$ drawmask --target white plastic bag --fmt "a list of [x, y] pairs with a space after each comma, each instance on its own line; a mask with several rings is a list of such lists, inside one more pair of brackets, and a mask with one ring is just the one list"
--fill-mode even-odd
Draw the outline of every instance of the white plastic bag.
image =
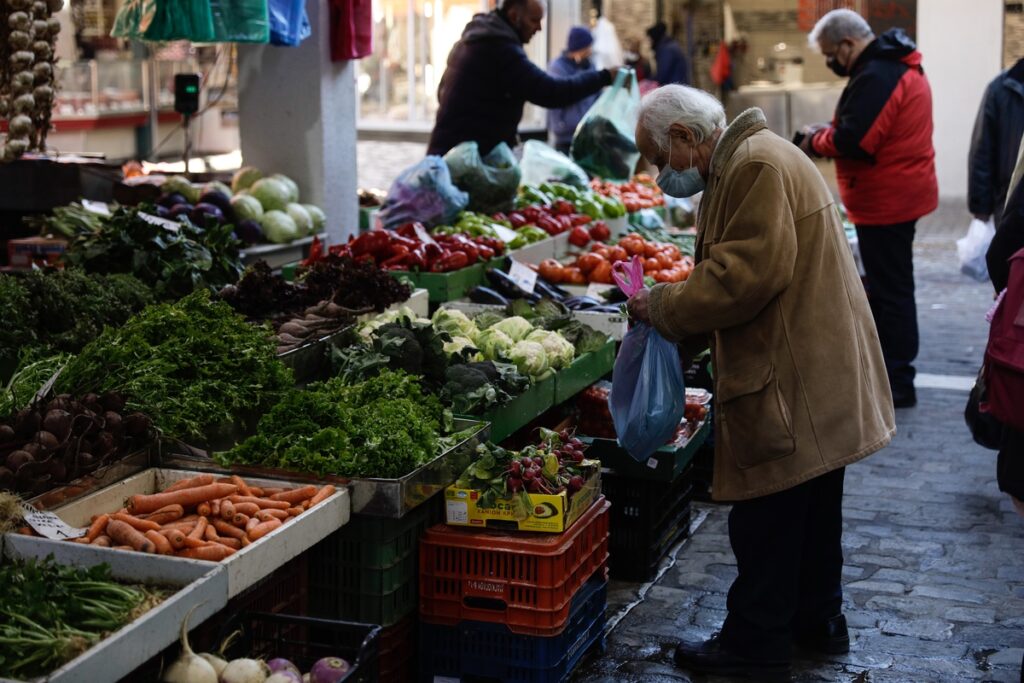
[[961, 272], [979, 281], [983, 282], [988, 280], [986, 253], [995, 233], [994, 224], [991, 217], [986, 223], [976, 218], [971, 221], [966, 236], [958, 239], [956, 243]]

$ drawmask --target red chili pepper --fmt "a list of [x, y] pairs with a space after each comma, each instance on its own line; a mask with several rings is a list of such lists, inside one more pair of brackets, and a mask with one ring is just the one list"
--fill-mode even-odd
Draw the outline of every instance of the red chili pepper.
[[406, 262], [410, 270], [426, 270], [426, 259], [424, 247], [422, 246], [409, 252]]
[[385, 269], [389, 271], [406, 271], [410, 270], [409, 265], [398, 263], [400, 264], [387, 265]]
[[511, 223], [513, 227], [517, 229], [526, 225], [530, 222], [524, 214], [519, 212], [513, 212], [509, 214], [508, 219]]
[[449, 272], [463, 268], [470, 264], [468, 256], [464, 253], [460, 251], [453, 251], [438, 259], [431, 265], [431, 272]]
[[351, 244], [351, 250], [354, 257], [357, 258], [367, 254], [376, 254], [384, 252], [391, 243], [391, 234], [386, 231], [380, 230], [372, 230], [361, 235], [354, 240]]
[[575, 213], [575, 206], [570, 202], [563, 199], [558, 199], [553, 205], [554, 212], [559, 215], [570, 215]]
[[429, 264], [446, 253], [446, 251], [438, 244], [430, 243], [426, 243], [422, 245], [425, 259], [428, 264]]
[[498, 212], [494, 214], [493, 213], [492, 218], [497, 221], [508, 221], [509, 219], [505, 213], [501, 212]]
[[536, 220], [537, 226], [544, 230], [550, 235], [556, 235], [563, 231], [559, 223], [554, 218], [547, 216], [543, 216]]

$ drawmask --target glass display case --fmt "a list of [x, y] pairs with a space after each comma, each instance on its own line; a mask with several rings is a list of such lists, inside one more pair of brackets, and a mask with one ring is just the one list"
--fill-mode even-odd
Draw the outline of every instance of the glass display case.
[[[149, 82], [151, 71], [149, 60], [127, 59], [112, 60], [89, 60], [58, 66], [56, 75], [59, 86], [55, 103], [54, 119], [95, 118], [109, 115], [144, 114], [150, 110]], [[173, 83], [175, 74], [197, 70], [193, 61], [158, 61], [155, 70], [157, 81], [157, 108], [168, 111], [173, 109]]]

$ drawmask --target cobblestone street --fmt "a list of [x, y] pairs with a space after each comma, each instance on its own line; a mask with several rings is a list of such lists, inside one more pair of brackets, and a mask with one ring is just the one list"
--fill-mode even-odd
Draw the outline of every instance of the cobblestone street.
[[[919, 227], [915, 253], [922, 346], [918, 366], [918, 407], [897, 411], [898, 434], [890, 447], [847, 469], [845, 505], [845, 608], [853, 639], [851, 654], [818, 661], [796, 660], [794, 680], [873, 682], [1018, 681], [1024, 644], [1024, 524], [995, 483], [995, 453], [974, 445], [961, 418], [967, 390], [980, 361], [987, 333], [983, 315], [992, 301], [990, 285], [973, 282], [958, 273], [954, 241], [966, 229], [967, 213], [954, 207], [927, 218]], [[677, 553], [676, 560], [653, 585], [643, 587], [644, 599], [638, 602], [638, 585], [614, 582], [610, 613], [620, 620], [609, 635], [606, 656], [590, 660], [574, 680], [589, 683], [620, 682], [721, 681], [687, 674], [672, 665], [672, 652], [680, 636], [706, 637], [718, 629], [725, 615], [726, 592], [736, 572], [727, 534], [727, 506], [700, 506], [706, 516]]]

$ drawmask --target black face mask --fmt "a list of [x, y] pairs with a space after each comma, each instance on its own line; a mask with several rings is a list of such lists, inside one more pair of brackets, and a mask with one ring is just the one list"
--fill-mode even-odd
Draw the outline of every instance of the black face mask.
[[839, 77], [845, 77], [849, 75], [847, 67], [839, 63], [834, 56], [827, 59], [826, 64], [831, 71]]

